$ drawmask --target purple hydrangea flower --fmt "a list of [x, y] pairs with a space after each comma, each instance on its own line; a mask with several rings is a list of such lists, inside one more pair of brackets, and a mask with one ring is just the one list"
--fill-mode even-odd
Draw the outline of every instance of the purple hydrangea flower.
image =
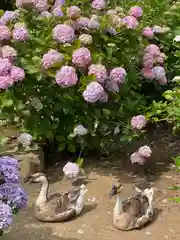
[[11, 86], [12, 86], [14, 82], [12, 78], [9, 76], [0, 76], [0, 89], [6, 89]]
[[89, 75], [95, 75], [97, 82], [102, 83], [104, 83], [107, 78], [108, 78], [107, 71], [105, 67], [106, 66], [104, 66], [100, 64], [92, 64], [89, 68], [88, 76]]
[[103, 0], [93, 0], [92, 4], [92, 8], [96, 9], [97, 10], [101, 10], [105, 8], [106, 6], [106, 2]]
[[62, 11], [61, 7], [55, 7], [52, 12], [53, 15], [57, 17], [62, 17], [64, 15]]
[[75, 24], [77, 29], [86, 29], [88, 26], [90, 20], [88, 18], [84, 17], [79, 17], [81, 18], [77, 19], [75, 23], [77, 24]]
[[12, 211], [9, 205], [4, 203], [1, 200], [0, 202], [0, 230], [3, 230], [7, 228], [11, 225], [12, 221]]
[[28, 198], [27, 197], [26, 193], [24, 191], [20, 186], [7, 183], [6, 183], [0, 186], [0, 197], [4, 197], [6, 198], [9, 205], [13, 207], [11, 208], [17, 209], [19, 209], [18, 210], [26, 207]]
[[54, 6], [57, 6], [55, 7], [60, 6], [65, 4], [65, 0], [55, 0], [55, 2]]
[[45, 69], [49, 69], [50, 68], [55, 64], [63, 61], [64, 57], [64, 55], [55, 50], [52, 49], [50, 50], [45, 54], [44, 55], [42, 59], [42, 65]]
[[101, 99], [102, 95], [103, 97], [104, 91], [104, 90], [102, 86], [97, 82], [92, 82], [88, 84], [85, 91], [83, 92], [83, 96], [85, 100], [86, 101], [92, 103], [94, 103]]
[[14, 168], [14, 170], [18, 170], [19, 169], [19, 165], [18, 161], [14, 158], [7, 156], [4, 156], [0, 157], [0, 167], [2, 165], [6, 166], [4, 165], [9, 166], [10, 166]]
[[12, 183], [14, 184], [19, 183], [19, 174], [18, 170], [17, 170], [12, 166], [5, 165], [1, 165], [0, 167], [0, 171], [2, 174], [6, 183]]
[[0, 41], [7, 40], [9, 40], [11, 36], [11, 33], [8, 27], [4, 25], [0, 25]]
[[3, 15], [0, 19], [0, 24], [4, 24], [4, 25], [10, 21], [13, 20], [17, 19], [19, 16], [18, 12], [16, 11], [5, 11]]
[[91, 18], [88, 22], [87, 27], [90, 29], [99, 29], [100, 28], [100, 24], [99, 21], [92, 19]]
[[105, 29], [105, 32], [109, 33], [110, 35], [115, 36], [117, 35], [117, 31], [112, 27], [109, 27]]
[[142, 16], [143, 14], [142, 8], [138, 6], [134, 6], [130, 8], [129, 14], [135, 17], [136, 18], [138, 18]]
[[15, 49], [8, 45], [6, 45], [2, 47], [1, 49], [2, 57], [4, 58], [8, 58], [11, 62], [17, 55], [17, 51]]
[[9, 59], [5, 58], [1, 59], [0, 60], [0, 74], [1, 76], [5, 76], [8, 75], [12, 67], [11, 63], [10, 63]]
[[107, 102], [108, 102], [108, 95], [104, 90], [104, 92], [100, 98], [99, 101], [104, 103]]
[[27, 28], [23, 25], [19, 25], [14, 26], [14, 29], [12, 35], [13, 33], [13, 39], [19, 41], [27, 41], [29, 37], [29, 34]]
[[55, 78], [58, 85], [60, 85], [62, 87], [70, 87], [76, 85], [78, 81], [78, 78], [76, 72], [74, 68], [70, 66], [63, 66], [57, 73]]
[[82, 67], [87, 67], [91, 61], [91, 55], [90, 51], [86, 48], [82, 47], [83, 48], [80, 48], [74, 51], [72, 57], [72, 61], [76, 66], [80, 67], [84, 68]]
[[23, 69], [19, 67], [13, 66], [11, 69], [10, 73], [10, 77], [12, 78], [14, 82], [18, 82], [23, 80], [25, 77], [25, 73]]
[[53, 37], [57, 42], [65, 44], [63, 43], [70, 43], [74, 41], [75, 40], [75, 36], [74, 29], [71, 27], [67, 25], [63, 24], [58, 24], [53, 30], [52, 32], [53, 36]]
[[132, 29], [136, 29], [139, 25], [139, 24], [136, 18], [132, 16], [127, 16], [123, 18], [123, 21], [127, 28]]
[[114, 93], [119, 92], [119, 86], [116, 82], [112, 81], [108, 81], [110, 80], [106, 81], [105, 88], [110, 92]]
[[124, 83], [125, 79], [125, 78], [127, 74], [125, 69], [120, 67], [115, 67], [117, 68], [112, 69], [110, 73], [110, 79], [112, 82], [116, 82], [118, 84]]
[[157, 66], [153, 68], [154, 75], [155, 79], [159, 80], [165, 77], [166, 75], [165, 69], [161, 66]]

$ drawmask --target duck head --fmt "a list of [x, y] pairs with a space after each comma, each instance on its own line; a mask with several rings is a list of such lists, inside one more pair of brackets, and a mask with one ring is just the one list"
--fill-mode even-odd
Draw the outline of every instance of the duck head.
[[26, 183], [30, 183], [28, 184], [33, 183], [38, 183], [43, 182], [47, 180], [46, 175], [43, 173], [37, 173], [29, 175], [24, 179], [25, 184]]
[[124, 187], [120, 184], [115, 184], [117, 185], [113, 184], [111, 190], [109, 194], [109, 198], [111, 198], [115, 195], [119, 194], [123, 188]]

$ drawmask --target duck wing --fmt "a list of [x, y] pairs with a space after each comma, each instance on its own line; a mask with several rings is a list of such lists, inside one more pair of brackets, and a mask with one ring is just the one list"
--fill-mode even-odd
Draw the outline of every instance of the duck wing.
[[146, 212], [148, 205], [148, 200], [147, 198], [142, 196], [141, 194], [137, 194], [137, 195], [127, 199], [123, 201], [123, 208], [124, 212], [127, 212], [131, 217], [136, 218], [142, 216]]

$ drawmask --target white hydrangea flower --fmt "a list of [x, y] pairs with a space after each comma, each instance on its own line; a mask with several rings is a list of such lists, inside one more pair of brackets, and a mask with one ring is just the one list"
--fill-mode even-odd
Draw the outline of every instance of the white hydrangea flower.
[[23, 147], [27, 147], [31, 145], [32, 141], [32, 136], [28, 133], [21, 133], [18, 138], [18, 142], [20, 145], [21, 143]]
[[180, 76], [175, 76], [172, 80], [172, 82], [180, 82]]
[[87, 134], [88, 132], [88, 130], [82, 125], [81, 124], [77, 125], [74, 129], [74, 132], [73, 132], [75, 136], [77, 135], [82, 136]]
[[80, 171], [80, 167], [75, 163], [69, 162], [67, 162], [63, 168], [63, 170], [65, 177], [69, 179], [74, 178], [75, 178], [79, 175]]
[[79, 36], [79, 40], [80, 40], [82, 44], [87, 45], [91, 45], [93, 41], [92, 36], [88, 34], [83, 34]]
[[176, 42], [180, 42], [180, 35], [177, 35], [173, 40]]
[[38, 98], [32, 98], [31, 103], [32, 106], [38, 111], [39, 111], [43, 108], [43, 104], [41, 102]]
[[162, 27], [157, 25], [153, 27], [154, 34], [155, 33], [160, 33], [158, 34], [165, 33], [166, 33], [170, 31], [170, 28], [166, 27]]

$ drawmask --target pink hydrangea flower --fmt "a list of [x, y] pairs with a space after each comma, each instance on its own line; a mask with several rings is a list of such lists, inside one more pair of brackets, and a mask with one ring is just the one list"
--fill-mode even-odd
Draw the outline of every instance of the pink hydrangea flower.
[[57, 73], [55, 78], [58, 85], [60, 85], [62, 87], [67, 88], [65, 87], [70, 87], [76, 85], [78, 81], [78, 78], [76, 72], [74, 68], [70, 66], [63, 66]]
[[154, 33], [153, 29], [149, 27], [145, 27], [142, 32], [142, 35], [145, 37], [149, 39], [153, 39], [154, 35]]
[[133, 117], [132, 116], [131, 123], [131, 127], [135, 129], [141, 130], [142, 129], [146, 126], [147, 122], [146, 117], [143, 115], [138, 115]]
[[152, 69], [153, 70], [155, 79], [159, 80], [160, 79], [164, 78], [166, 75], [165, 69], [161, 66], [157, 66]]
[[104, 103], [107, 102], [108, 102], [108, 94], [104, 91], [102, 95], [99, 100], [99, 101]]
[[0, 41], [5, 40], [9, 40], [11, 36], [11, 33], [8, 27], [4, 25], [0, 25]]
[[85, 91], [83, 92], [83, 96], [85, 100], [86, 101], [92, 103], [94, 103], [98, 101], [103, 96], [104, 92], [104, 90], [102, 86], [97, 82], [92, 82], [88, 84]]
[[145, 49], [145, 52], [147, 52], [153, 56], [151, 57], [154, 57], [160, 54], [160, 50], [158, 46], [154, 44], [152, 44], [148, 45]]
[[119, 92], [119, 86], [116, 82], [112, 81], [108, 81], [110, 80], [106, 81], [105, 88], [110, 92], [114, 93]]
[[124, 83], [125, 79], [125, 78], [127, 74], [125, 69], [120, 67], [115, 67], [117, 68], [112, 69], [110, 73], [110, 79], [113, 83], [113, 81], [117, 83], [117, 84], [121, 84]]
[[138, 18], [142, 16], [143, 14], [142, 8], [138, 6], [134, 6], [130, 8], [129, 14], [135, 17], [136, 18]]
[[140, 156], [141, 155], [137, 152], [134, 152], [134, 153], [130, 155], [130, 160], [132, 164], [139, 163], [137, 164], [143, 165], [145, 165], [143, 164], [147, 161], [146, 160], [144, 157]]
[[53, 9], [52, 14], [57, 17], [62, 17], [64, 15], [62, 11], [61, 7], [57, 7]]
[[63, 168], [63, 171], [66, 178], [70, 179], [71, 178], [76, 177], [78, 176], [80, 172], [80, 168], [76, 163], [68, 162], [67, 163]]
[[159, 84], [162, 85], [167, 85], [168, 81], [166, 77], [166, 76], [160, 79], [158, 79]]
[[41, 16], [49, 18], [53, 16], [52, 15], [51, 13], [47, 11], [43, 11], [42, 13], [41, 11]]
[[81, 14], [81, 9], [79, 7], [75, 6], [70, 6], [67, 11], [67, 14], [71, 19], [75, 20], [79, 18], [80, 18]]
[[80, 67], [84, 68], [82, 67], [87, 67], [91, 61], [91, 55], [90, 51], [86, 48], [82, 47], [83, 48], [80, 48], [76, 50], [73, 52], [72, 61], [76, 66]]
[[89, 75], [95, 75], [96, 79], [99, 83], [104, 83], [107, 78], [108, 78], [107, 71], [105, 67], [106, 66], [104, 66], [100, 64], [92, 64], [89, 68], [88, 76]]
[[153, 80], [155, 76], [154, 77], [154, 73], [152, 69], [150, 68], [143, 68], [141, 71], [142, 76], [147, 79]]
[[22, 8], [29, 7], [33, 5], [32, 0], [16, 0], [16, 7], [18, 8]]
[[10, 73], [10, 77], [12, 78], [14, 82], [22, 81], [25, 77], [25, 73], [23, 69], [19, 67], [13, 66], [11, 69]]
[[132, 29], [136, 29], [139, 25], [139, 24], [136, 18], [132, 16], [127, 16], [123, 18], [123, 21], [127, 28]]
[[93, 0], [92, 4], [92, 8], [96, 9], [97, 10], [101, 10], [105, 8], [106, 6], [106, 2], [103, 0]]
[[50, 68], [55, 64], [63, 61], [64, 57], [63, 54], [62, 54], [55, 50], [52, 49], [50, 50], [45, 54], [43, 56], [42, 60], [42, 64], [43, 68], [48, 69]]
[[0, 76], [0, 89], [6, 89], [11, 86], [12, 86], [14, 82], [13, 83], [13, 79], [9, 76]]
[[148, 158], [151, 156], [152, 152], [152, 151], [149, 146], [145, 145], [141, 147], [140, 147], [138, 151], [138, 152], [141, 157]]
[[151, 54], [147, 53], [145, 53], [142, 60], [143, 64], [144, 67], [147, 68], [152, 68], [154, 64], [154, 58]]
[[163, 53], [161, 53], [154, 58], [155, 63], [159, 64], [163, 64], [165, 59], [166, 59], [166, 55]]
[[5, 58], [4, 59], [0, 59], [0, 74], [1, 76], [5, 76], [8, 75], [12, 67], [11, 62], [10, 63], [9, 59]]
[[17, 51], [15, 49], [8, 45], [6, 45], [1, 48], [2, 57], [4, 58], [8, 58], [10, 61], [14, 59], [17, 55]]
[[75, 36], [74, 29], [71, 27], [67, 25], [63, 24], [58, 24], [53, 30], [52, 35], [53, 33], [53, 37], [57, 42], [65, 44], [63, 43], [70, 43], [74, 41], [75, 40]]
[[48, 2], [48, 0], [32, 0], [32, 2], [37, 10], [40, 12], [47, 11], [49, 7]]
[[13, 36], [13, 39], [19, 41], [27, 41], [29, 38], [29, 34], [27, 28], [23, 25], [19, 24], [19, 27], [17, 23], [14, 27], [13, 34], [12, 32]]

